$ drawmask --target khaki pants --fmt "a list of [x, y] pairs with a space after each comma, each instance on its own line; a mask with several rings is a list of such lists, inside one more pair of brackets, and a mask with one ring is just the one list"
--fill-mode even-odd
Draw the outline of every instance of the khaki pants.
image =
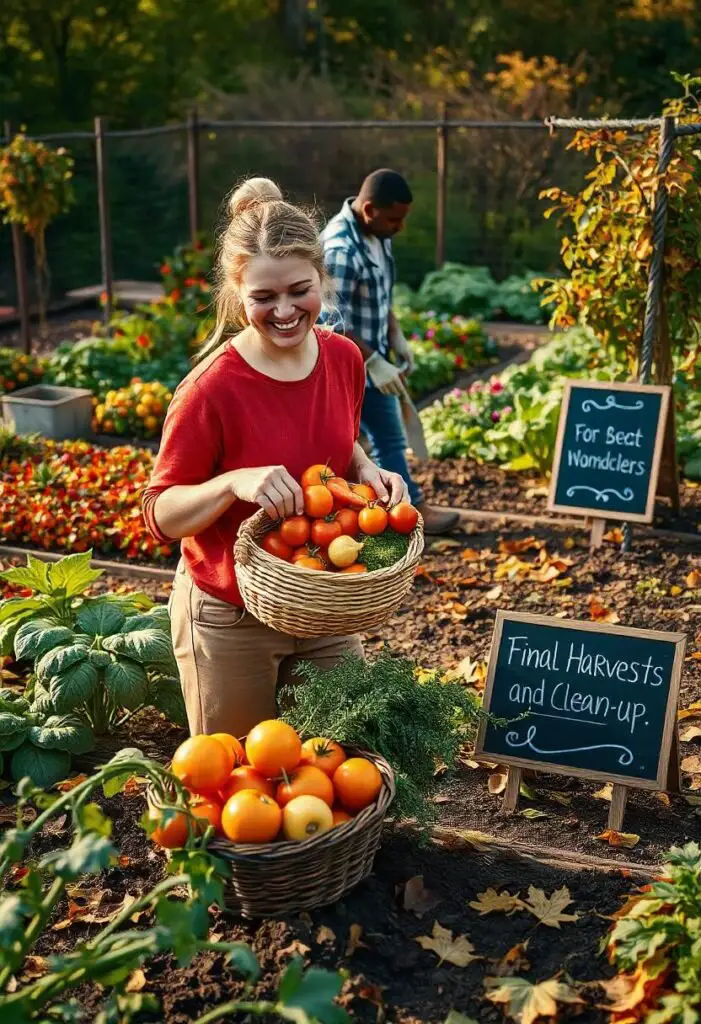
[[169, 604], [174, 651], [178, 666], [191, 734], [225, 732], [241, 737], [260, 721], [278, 717], [276, 693], [279, 686], [300, 681], [293, 673], [298, 661], [307, 660], [323, 668], [332, 668], [346, 651], [362, 656], [362, 646], [358, 636], [300, 639], [278, 632], [263, 624], [243, 609], [210, 596], [195, 586], [182, 562], [178, 567]]

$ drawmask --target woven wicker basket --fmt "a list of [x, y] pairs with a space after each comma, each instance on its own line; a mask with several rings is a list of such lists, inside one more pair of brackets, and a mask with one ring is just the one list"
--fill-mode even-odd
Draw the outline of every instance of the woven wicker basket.
[[371, 873], [375, 855], [380, 845], [383, 823], [395, 793], [394, 776], [389, 764], [380, 756], [347, 746], [348, 756], [362, 756], [373, 762], [381, 773], [382, 787], [376, 803], [360, 812], [355, 818], [313, 838], [300, 842], [283, 841], [265, 844], [236, 844], [225, 838], [217, 837], [210, 842], [209, 849], [228, 863], [232, 876], [225, 881], [224, 890], [227, 909], [246, 918], [266, 917], [299, 912], [334, 903]]
[[277, 525], [261, 510], [244, 522], [240, 528], [234, 551], [238, 584], [247, 610], [258, 619], [277, 631], [299, 637], [337, 636], [370, 630], [381, 624], [399, 607], [412, 585], [424, 546], [422, 517], [410, 536], [407, 554], [391, 567], [364, 574], [337, 574], [301, 568], [268, 554], [259, 544], [260, 539]]

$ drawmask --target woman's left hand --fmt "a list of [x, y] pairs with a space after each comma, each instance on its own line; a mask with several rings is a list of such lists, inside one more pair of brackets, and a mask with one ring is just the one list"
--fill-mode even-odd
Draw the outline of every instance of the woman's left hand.
[[374, 488], [380, 502], [394, 505], [404, 501], [409, 501], [408, 487], [404, 479], [400, 474], [384, 470], [368, 459], [358, 467], [358, 482], [368, 484]]

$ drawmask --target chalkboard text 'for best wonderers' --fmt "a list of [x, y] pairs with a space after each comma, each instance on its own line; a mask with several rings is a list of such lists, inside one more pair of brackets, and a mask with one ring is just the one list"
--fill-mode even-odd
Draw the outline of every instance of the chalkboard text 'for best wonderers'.
[[[643, 700], [616, 699], [606, 693], [592, 691], [592, 682], [613, 680], [636, 687], [659, 687], [665, 683], [664, 668], [654, 662], [651, 655], [640, 661], [609, 657], [601, 652], [590, 652], [582, 641], [572, 641], [564, 645], [558, 640], [544, 649], [530, 645], [526, 636], [509, 636], [507, 642], [507, 664], [528, 669], [529, 682], [513, 682], [509, 691], [509, 700], [527, 710], [547, 707], [552, 716], [582, 715], [603, 721], [616, 721], [628, 727], [632, 736], [641, 720], [644, 725], [647, 708]], [[533, 682], [533, 670], [544, 672], [539, 682]], [[558, 674], [553, 678], [547, 678], [546, 674]], [[635, 696], [643, 696], [639, 688]]]

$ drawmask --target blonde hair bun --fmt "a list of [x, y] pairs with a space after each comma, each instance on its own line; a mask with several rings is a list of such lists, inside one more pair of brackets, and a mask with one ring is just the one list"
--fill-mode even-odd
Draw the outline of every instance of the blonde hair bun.
[[269, 202], [281, 201], [283, 197], [279, 187], [270, 179], [263, 177], [255, 177], [246, 180], [231, 193], [228, 200], [229, 217], [234, 218], [238, 217], [251, 208]]

